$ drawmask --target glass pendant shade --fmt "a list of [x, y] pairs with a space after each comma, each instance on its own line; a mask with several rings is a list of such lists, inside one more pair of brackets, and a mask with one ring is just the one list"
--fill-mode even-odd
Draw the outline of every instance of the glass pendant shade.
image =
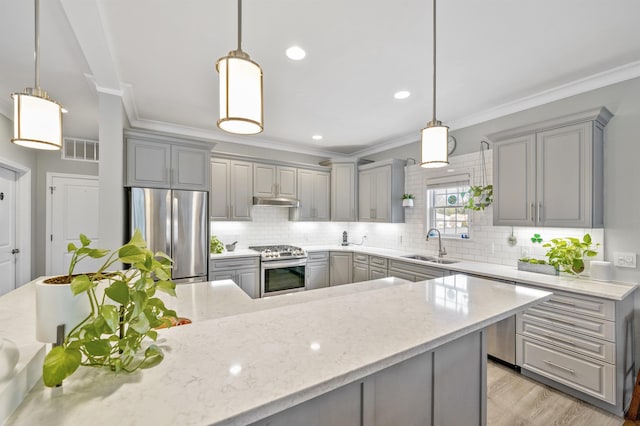
[[[57, 103], [49, 99], [43, 91], [36, 89], [27, 89], [25, 93], [16, 93], [12, 94], [14, 101], [14, 138], [10, 140], [15, 144], [31, 148], [50, 150], [59, 150], [62, 146], [62, 107]], [[28, 92], [41, 92], [41, 97]]]
[[237, 134], [256, 134], [263, 131], [263, 75], [261, 67], [250, 59], [246, 53], [240, 50], [229, 52], [229, 55], [218, 60], [216, 67], [219, 73], [220, 117], [217, 123], [218, 127], [227, 132]]
[[421, 150], [422, 154], [420, 166], [426, 168], [433, 168], [442, 167], [448, 165], [448, 149], [447, 145], [448, 139], [448, 133], [449, 127], [440, 125], [442, 123], [438, 121], [434, 123], [430, 122], [421, 132]]

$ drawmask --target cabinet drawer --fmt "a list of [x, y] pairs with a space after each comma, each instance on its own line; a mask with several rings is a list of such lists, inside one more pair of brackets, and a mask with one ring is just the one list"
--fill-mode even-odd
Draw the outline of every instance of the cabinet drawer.
[[446, 275], [446, 271], [442, 269], [413, 263], [391, 260], [389, 263], [389, 270], [397, 271], [402, 272], [416, 273], [424, 276], [428, 276], [430, 279], [436, 277], [442, 277]]
[[605, 319], [615, 321], [615, 302], [611, 300], [607, 300], [580, 295], [576, 295], [569, 293], [559, 292], [554, 290], [553, 296], [547, 301], [541, 303], [541, 305], [547, 306], [571, 312]]
[[387, 268], [388, 266], [388, 259], [383, 257], [375, 256], [369, 256], [369, 265], [383, 268]]
[[323, 252], [309, 252], [308, 255], [308, 262], [313, 262], [328, 261], [329, 259], [329, 254], [328, 250]]
[[369, 271], [369, 279], [371, 280], [384, 278], [388, 277], [388, 270], [385, 268], [379, 268], [375, 266], [370, 266]]
[[248, 268], [258, 268], [260, 264], [259, 257], [238, 257], [240, 258], [222, 259], [214, 259], [210, 261], [210, 266], [211, 270], [215, 271], [226, 270], [232, 270]]
[[589, 395], [612, 404], [615, 404], [615, 370], [613, 365], [578, 355], [546, 344], [536, 340], [516, 335], [516, 352], [517, 362], [522, 368], [536, 373]]
[[615, 344], [611, 342], [606, 341], [589, 337], [547, 325], [537, 321], [530, 317], [526, 318], [521, 315], [517, 315], [517, 332], [523, 336], [528, 337], [532, 337], [540, 341], [550, 344], [609, 363], [615, 363]]
[[354, 258], [353, 256], [354, 262], [363, 263], [367, 263], [368, 265], [369, 260], [369, 256], [365, 254], [358, 253], [354, 253]]
[[615, 341], [615, 323], [610, 321], [605, 320], [592, 317], [586, 317], [572, 314], [556, 309], [539, 305], [529, 308], [522, 314], [524, 319], [531, 319], [554, 329], [556, 328], [578, 333], [593, 337], [604, 339], [613, 342]]

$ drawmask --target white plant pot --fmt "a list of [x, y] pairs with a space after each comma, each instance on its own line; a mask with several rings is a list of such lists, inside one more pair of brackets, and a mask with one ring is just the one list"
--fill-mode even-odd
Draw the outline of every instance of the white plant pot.
[[44, 283], [45, 278], [36, 282], [36, 337], [38, 341], [52, 343], [56, 342], [57, 330], [58, 325], [65, 324], [65, 336], [78, 324], [86, 318], [91, 312], [90, 304], [86, 293], [82, 293], [74, 297], [69, 284], [48, 284]]
[[413, 207], [414, 205], [414, 200], [412, 199], [403, 199], [402, 202], [402, 206], [405, 207]]

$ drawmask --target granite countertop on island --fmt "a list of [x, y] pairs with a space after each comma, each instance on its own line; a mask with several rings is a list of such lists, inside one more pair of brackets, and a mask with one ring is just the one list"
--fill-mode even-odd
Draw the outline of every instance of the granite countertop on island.
[[410, 283], [395, 279], [378, 280], [258, 300], [242, 296], [242, 290], [228, 281], [180, 286], [181, 305], [192, 303], [193, 324], [160, 331], [159, 343], [167, 350], [165, 360], [157, 367], [132, 374], [115, 376], [107, 371], [83, 368], [64, 382], [63, 388], [52, 391], [37, 384], [19, 408], [7, 421], [7, 425], [87, 424], [102, 425], [125, 422], [129, 424], [232, 425], [246, 424], [266, 417], [476, 331], [550, 297], [551, 293], [460, 275], [456, 275], [424, 282]]

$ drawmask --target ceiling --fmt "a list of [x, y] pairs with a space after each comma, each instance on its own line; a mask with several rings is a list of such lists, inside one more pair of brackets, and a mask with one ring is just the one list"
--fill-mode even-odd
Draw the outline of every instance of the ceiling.
[[[64, 135], [97, 140], [98, 130], [98, 93], [121, 95], [131, 126], [319, 155], [357, 155], [376, 152], [418, 140], [419, 130], [432, 118], [431, 93], [431, 1], [410, 0], [269, 0], [245, 0], [243, 4], [243, 49], [263, 67], [265, 131], [257, 136], [233, 136], [218, 130], [218, 78], [214, 62], [236, 48], [236, 0], [45, 0], [41, 2], [41, 87], [70, 111], [65, 116]], [[540, 0], [535, 2], [442, 0], [438, 4], [438, 45], [437, 118], [455, 129], [627, 79], [640, 76], [640, 3], [636, 0]], [[0, 112], [12, 117], [9, 94], [33, 86], [33, 2], [25, 0], [2, 0], [0, 7], [0, 94]], [[306, 59], [296, 62], [285, 57], [285, 49], [296, 44], [307, 50]], [[393, 99], [397, 90], [410, 90], [411, 96], [404, 100]], [[314, 133], [324, 136], [321, 141], [311, 140]]]

